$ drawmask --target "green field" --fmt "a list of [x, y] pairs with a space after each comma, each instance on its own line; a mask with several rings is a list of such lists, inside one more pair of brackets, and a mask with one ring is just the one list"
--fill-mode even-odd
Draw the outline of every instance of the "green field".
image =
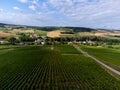
[[120, 81], [117, 80], [110, 75], [95, 62], [91, 59], [84, 56], [74, 49], [72, 46], [68, 45], [56, 45], [54, 49], [52, 51], [50, 47], [51, 46], [34, 46], [14, 47], [9, 47], [8, 49], [4, 49], [0, 50], [0, 90], [19, 90], [17, 89], [24, 90], [119, 90], [120, 88]]
[[118, 45], [113, 45], [111, 46], [115, 49], [119, 49], [120, 51], [120, 44]]
[[39, 30], [35, 30], [35, 34], [41, 35], [42, 36], [46, 36], [47, 32], [45, 31]]
[[83, 50], [88, 52], [90, 54], [100, 59], [101, 60], [102, 60], [112, 65], [113, 64], [114, 65], [118, 65], [116, 66], [120, 67], [120, 49], [119, 48], [115, 49], [114, 48], [119, 47], [115, 45], [114, 47], [113, 45], [113, 48], [106, 48], [102, 47], [102, 48], [91, 46], [80, 46]]
[[71, 45], [65, 45], [61, 44], [59, 45], [55, 45], [56, 48], [54, 49], [58, 50], [61, 54], [81, 54]]

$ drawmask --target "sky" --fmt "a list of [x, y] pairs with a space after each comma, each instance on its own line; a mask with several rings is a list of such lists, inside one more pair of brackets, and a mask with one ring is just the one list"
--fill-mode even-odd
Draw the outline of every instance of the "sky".
[[18, 24], [22, 25], [41, 26], [73, 26], [82, 27], [99, 28], [118, 29], [120, 29], [120, 0], [1, 0], [0, 3], [0, 23]]

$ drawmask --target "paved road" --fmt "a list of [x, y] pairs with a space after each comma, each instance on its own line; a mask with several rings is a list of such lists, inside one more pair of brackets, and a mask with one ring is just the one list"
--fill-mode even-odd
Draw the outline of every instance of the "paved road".
[[81, 49], [79, 49], [81, 48], [76, 45], [73, 45], [77, 50], [86, 56], [91, 58], [95, 61], [109, 70], [118, 75], [120, 75], [120, 72], [109, 66], [102, 62], [96, 58], [94, 56], [90, 55], [86, 52]]

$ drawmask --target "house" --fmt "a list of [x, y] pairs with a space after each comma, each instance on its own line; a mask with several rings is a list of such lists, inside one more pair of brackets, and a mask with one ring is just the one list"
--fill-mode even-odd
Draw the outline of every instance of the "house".
[[40, 36], [37, 34], [32, 34], [31, 33], [30, 38], [35, 39], [39, 38]]
[[72, 42], [68, 42], [68, 45], [72, 44]]
[[35, 40], [35, 42], [36, 44], [40, 44], [44, 45], [45, 43], [46, 42], [42, 39], [39, 39]]
[[4, 41], [0, 40], [0, 44], [4, 44]]
[[86, 42], [90, 45], [94, 45], [95, 43], [94, 42], [89, 40], [89, 41]]
[[35, 43], [40, 44], [41, 43], [41, 39], [37, 39], [36, 41], [35, 39]]
[[25, 45], [25, 43], [24, 42], [20, 42], [19, 45]]
[[9, 42], [8, 41], [4, 41], [0, 40], [0, 44], [9, 44]]
[[46, 43], [43, 41], [40, 43], [43, 45]]
[[81, 43], [85, 44], [88, 42], [84, 41]]

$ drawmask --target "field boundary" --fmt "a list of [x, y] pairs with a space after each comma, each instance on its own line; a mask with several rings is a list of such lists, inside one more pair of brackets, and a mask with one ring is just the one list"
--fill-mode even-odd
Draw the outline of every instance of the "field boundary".
[[64, 53], [64, 54], [61, 55], [78, 55], [80, 54], [75, 54]]
[[[119, 79], [117, 76], [120, 76], [120, 72], [117, 70], [113, 68], [99, 60], [100, 60], [94, 57], [95, 57], [82, 50], [80, 47], [78, 47], [77, 45], [73, 45], [78, 51], [81, 52], [83, 55], [86, 56], [92, 59], [104, 67], [105, 69], [109, 70], [109, 73], [112, 74], [115, 78]], [[113, 75], [113, 72], [115, 75]], [[112, 73], [110, 73], [111, 71]], [[116, 76], [116, 75], [118, 75]]]

